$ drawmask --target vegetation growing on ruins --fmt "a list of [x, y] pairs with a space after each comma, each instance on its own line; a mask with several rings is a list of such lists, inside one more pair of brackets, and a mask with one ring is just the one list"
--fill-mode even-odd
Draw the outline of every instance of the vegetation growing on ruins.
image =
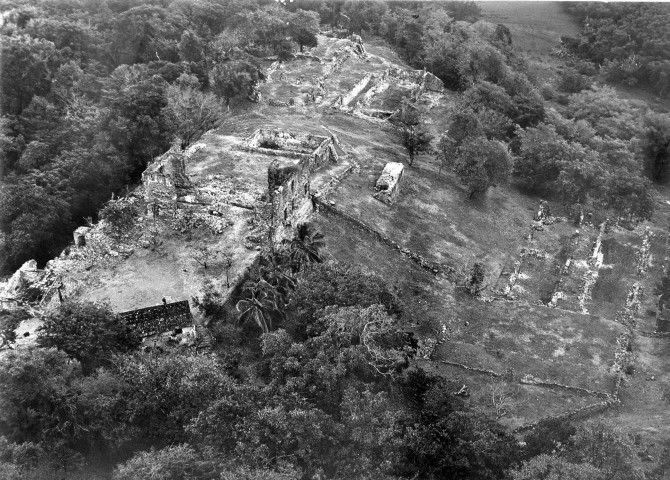
[[[210, 331], [218, 343], [204, 352], [174, 332], [164, 342], [145, 343], [105, 304], [71, 300], [81, 291], [67, 291], [43, 320], [35, 346], [19, 346], [16, 327], [25, 316], [0, 310], [0, 478], [17, 479], [271, 478], [281, 480], [314, 478], [623, 479], [663, 478], [625, 428], [588, 415], [604, 412], [624, 424], [626, 403], [639, 400], [638, 350], [653, 364], [667, 335], [646, 328], [660, 314], [669, 294], [668, 241], [649, 220], [670, 217], [659, 198], [670, 175], [668, 116], [643, 102], [623, 99], [602, 81], [631, 83], [645, 72], [661, 76], [662, 39], [642, 45], [632, 25], [665, 18], [664, 8], [571, 6], [587, 27], [583, 39], [564, 39], [559, 59], [568, 65], [542, 78], [517, 50], [509, 27], [476, 21], [482, 12], [474, 2], [410, 2], [299, 0], [294, 2], [205, 0], [12, 1], [1, 25], [3, 189], [0, 193], [1, 271], [10, 271], [30, 257], [44, 263], [63, 249], [74, 227], [90, 216], [92, 245], [103, 248], [111, 277], [124, 279], [122, 258], [143, 257], [127, 269], [145, 283], [158, 276], [140, 276], [148, 256], [161, 257], [178, 282], [193, 282], [192, 303], [199, 310], [196, 329]], [[408, 162], [395, 205], [379, 202], [369, 193], [383, 163]], [[123, 188], [138, 182], [150, 163], [152, 205], [121, 194]], [[170, 154], [209, 148], [220, 156], [180, 157], [182, 171], [166, 173], [174, 164], [151, 161], [172, 147]], [[396, 111], [365, 116], [358, 107], [386, 88]], [[342, 105], [342, 90], [360, 87], [350, 110], [320, 106], [327, 84]], [[209, 178], [212, 192], [165, 184], [182, 175], [188, 159], [191, 177]], [[261, 83], [270, 77], [295, 102], [259, 101]], [[434, 73], [448, 90], [429, 90], [406, 65]], [[83, 244], [69, 256], [83, 270], [96, 268]], [[630, 67], [639, 50], [646, 52], [644, 71]], [[648, 375], [645, 388], [657, 393], [665, 384]], [[660, 313], [647, 288], [657, 283]], [[291, 232], [275, 243], [273, 226]], [[612, 28], [626, 24], [628, 44]], [[20, 273], [12, 278], [17, 289], [29, 281]], [[309, 206], [309, 222], [295, 212]], [[322, 171], [311, 170], [310, 162], [324, 162]], [[50, 282], [69, 276], [64, 267]], [[224, 124], [221, 135], [204, 134]], [[124, 250], [133, 241], [145, 249]], [[151, 217], [137, 206], [154, 207]], [[617, 43], [611, 54], [599, 49]]]

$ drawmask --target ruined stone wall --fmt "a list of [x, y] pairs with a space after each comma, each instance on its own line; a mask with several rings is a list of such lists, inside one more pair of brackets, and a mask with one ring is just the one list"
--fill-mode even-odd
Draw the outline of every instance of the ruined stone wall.
[[310, 195], [311, 157], [300, 160], [296, 165], [281, 168], [274, 164], [268, 168], [268, 185], [272, 211], [271, 216], [271, 227], [270, 231], [271, 241], [277, 243], [292, 236], [292, 230], [305, 214], [304, 209], [306, 204], [311, 204]]
[[171, 187], [182, 188], [186, 188], [190, 186], [190, 182], [185, 172], [185, 161], [184, 154], [176, 147], [172, 147], [168, 152], [155, 159], [142, 174], [142, 183], [147, 184], [156, 183]]
[[179, 328], [193, 326], [194, 322], [191, 313], [188, 300], [176, 302], [119, 313], [118, 317], [124, 321], [139, 334], [143, 337], [154, 335], [170, 331]]
[[[290, 238], [298, 224], [307, 220], [313, 208], [310, 181], [312, 174], [329, 163], [338, 161], [338, 156], [334, 144], [334, 138], [308, 134], [298, 135], [285, 132], [279, 132], [281, 136], [276, 137], [301, 142], [302, 148], [308, 148], [319, 142], [311, 154], [301, 154], [300, 160], [294, 165], [280, 167], [276, 161], [268, 168], [268, 188], [271, 204], [271, 217], [270, 240], [276, 244], [286, 238]], [[279, 154], [284, 151], [278, 150]]]
[[259, 128], [249, 138], [246, 143], [247, 147], [257, 149], [263, 153], [267, 153], [268, 150], [273, 151], [278, 155], [285, 155], [286, 152], [295, 152], [305, 154], [311, 153], [325, 141], [328, 137], [310, 134], [297, 134], [280, 130]]
[[400, 185], [402, 181], [404, 168], [402, 163], [391, 162], [386, 164], [381, 175], [377, 181], [375, 188], [375, 192], [373, 196], [383, 202], [389, 204], [393, 204], [399, 193]]
[[341, 106], [347, 106], [355, 97], [359, 95], [362, 91], [368, 84], [372, 78], [372, 74], [368, 73], [346, 94], [342, 98], [341, 102]]

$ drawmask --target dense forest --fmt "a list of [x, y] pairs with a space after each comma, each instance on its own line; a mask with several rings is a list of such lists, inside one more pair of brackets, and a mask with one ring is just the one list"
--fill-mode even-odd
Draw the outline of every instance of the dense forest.
[[594, 64], [606, 80], [613, 83], [640, 87], [666, 98], [670, 92], [670, 28], [668, 21], [670, 14], [670, 6], [661, 2], [637, 3], [618, 3], [614, 5], [606, 5], [594, 2], [565, 2], [564, 7], [581, 23], [582, 31], [579, 38], [563, 37], [563, 45], [568, 52]]
[[[505, 26], [477, 23], [479, 10], [474, 2], [441, 3], [307, 0], [292, 2], [225, 0], [47, 0], [5, 2], [1, 29], [2, 183], [0, 194], [1, 270], [5, 274], [32, 257], [43, 263], [59, 253], [78, 224], [96, 220], [107, 199], [137, 182], [148, 162], [172, 146], [184, 149], [240, 106], [263, 76], [258, 59], [272, 56], [289, 62], [298, 51], [317, 45], [319, 29], [337, 28], [388, 42], [409, 65], [434, 72], [458, 97], [447, 132], [431, 140], [405, 102], [400, 120], [411, 127], [403, 140], [411, 156], [433, 150], [445, 168], [455, 172], [474, 197], [507, 180], [522, 191], [541, 192], [570, 206], [579, 215], [587, 211], [631, 225], [654, 215], [653, 182], [666, 182], [670, 173], [670, 117], [638, 102], [619, 99], [613, 89], [600, 83], [593, 61], [610, 68], [624, 57], [596, 59], [596, 49], [574, 45], [581, 58], [570, 58], [554, 84], [540, 82], [525, 59], [514, 52], [514, 40]], [[520, 441], [492, 419], [469, 407], [458, 394], [461, 386], [411, 364], [417, 353], [416, 340], [398, 325], [413, 318], [387, 283], [346, 265], [320, 262], [321, 236], [306, 227], [294, 240], [263, 261], [257, 276], [246, 284], [239, 304], [240, 324], [217, 301], [216, 291], [201, 299], [200, 308], [213, 319], [221, 350], [206, 356], [175, 346], [165, 351], [140, 352], [133, 334], [104, 304], [68, 303], [47, 318], [35, 348], [3, 351], [0, 363], [0, 477], [12, 480], [61, 478], [168, 479], [446, 478], [453, 479], [640, 479], [645, 477], [629, 439], [617, 429], [601, 423], [546, 422]]]

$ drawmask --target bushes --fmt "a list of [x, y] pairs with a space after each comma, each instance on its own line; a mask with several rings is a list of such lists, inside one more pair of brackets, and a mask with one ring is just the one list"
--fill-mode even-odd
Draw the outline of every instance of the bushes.
[[112, 200], [107, 203], [100, 212], [100, 218], [105, 221], [104, 229], [108, 234], [118, 238], [125, 234], [134, 224], [135, 218], [138, 214], [136, 206], [127, 199], [120, 199], [118, 200]]
[[375, 304], [382, 304], [390, 314], [399, 315], [403, 310], [401, 303], [395, 294], [388, 288], [383, 280], [377, 277], [365, 274], [354, 267], [335, 263], [313, 264], [309, 269], [304, 270], [298, 277], [296, 287], [289, 295], [286, 309], [287, 315], [287, 329], [297, 338], [306, 338], [308, 326], [314, 322], [319, 311], [328, 306], [354, 306], [365, 307]]

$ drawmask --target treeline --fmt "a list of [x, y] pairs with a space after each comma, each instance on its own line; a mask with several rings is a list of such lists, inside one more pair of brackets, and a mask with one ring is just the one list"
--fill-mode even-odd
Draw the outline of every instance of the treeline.
[[563, 37], [561, 42], [569, 52], [596, 64], [600, 70], [600, 74], [608, 81], [613, 83], [640, 87], [666, 98], [670, 92], [670, 6], [663, 3], [622, 3], [606, 4], [595, 2], [570, 2], [562, 5], [581, 23], [582, 31], [578, 38]]
[[5, 2], [0, 30], [0, 104], [2, 111], [0, 142], [2, 150], [0, 205], [0, 274], [9, 272], [32, 257], [42, 264], [54, 256], [68, 243], [71, 231], [88, 217], [95, 219], [102, 204], [126, 185], [136, 182], [149, 161], [175, 144], [184, 149], [202, 133], [220, 123], [232, 98], [247, 95], [262, 75], [257, 58], [270, 55], [286, 58], [304, 46], [315, 46], [319, 22], [318, 12], [299, 10], [290, 11], [269, 1], [113, 1], [41, 1]]
[[[309, 263], [309, 252], [318, 252], [318, 236], [310, 235], [288, 251], [288, 255], [265, 260], [241, 301], [241, 326], [234, 317], [219, 318], [215, 325], [221, 346], [215, 355], [198, 355], [176, 345], [149, 352], [136, 351], [137, 340], [105, 305], [66, 303], [60, 311], [49, 316], [39, 334], [37, 347], [0, 351], [0, 476], [6, 480], [62, 478], [133, 480], [147, 479], [240, 479], [377, 478], [532, 479], [540, 478], [573, 479], [643, 479], [640, 462], [628, 438], [616, 429], [597, 423], [574, 427], [568, 422], [544, 422], [522, 444], [492, 418], [468, 405], [461, 385], [409, 364], [418, 355], [416, 339], [401, 327], [412, 316], [383, 281], [345, 265]], [[504, 381], [491, 387], [510, 394]]]

